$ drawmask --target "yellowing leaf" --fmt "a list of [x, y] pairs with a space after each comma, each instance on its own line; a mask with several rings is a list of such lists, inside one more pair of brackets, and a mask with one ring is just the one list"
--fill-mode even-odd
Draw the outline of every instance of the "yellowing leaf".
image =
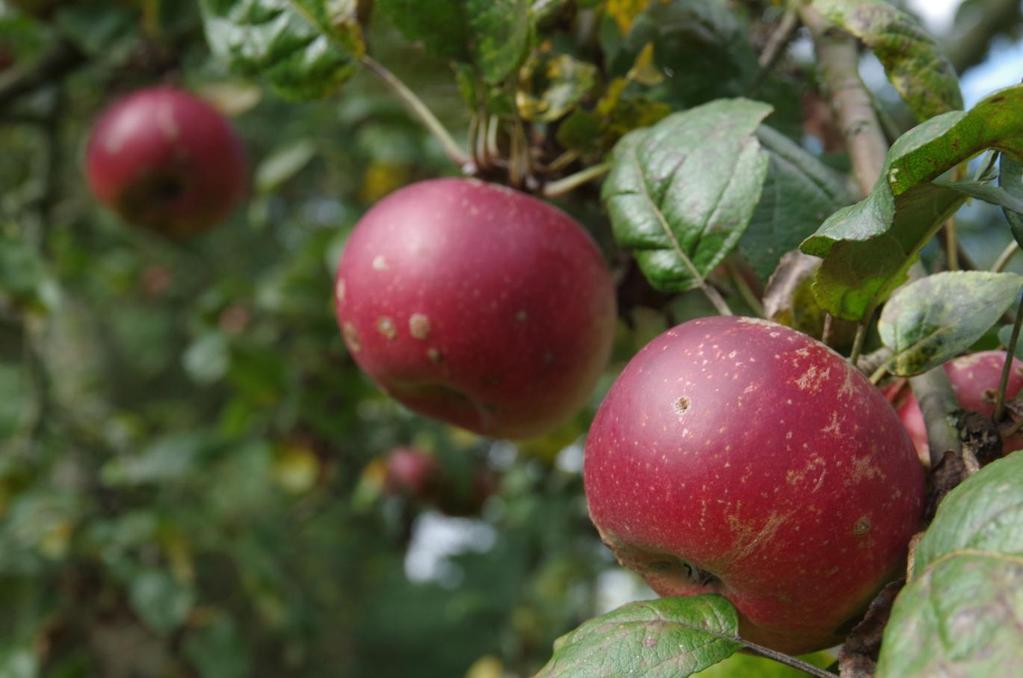
[[319, 475], [320, 467], [318, 458], [312, 450], [302, 445], [288, 445], [280, 450], [274, 463], [273, 475], [277, 483], [286, 491], [295, 494], [300, 494], [308, 491], [314, 486]]
[[646, 8], [650, 0], [607, 0], [606, 7], [607, 14], [613, 18], [623, 34], [627, 33], [636, 17]]

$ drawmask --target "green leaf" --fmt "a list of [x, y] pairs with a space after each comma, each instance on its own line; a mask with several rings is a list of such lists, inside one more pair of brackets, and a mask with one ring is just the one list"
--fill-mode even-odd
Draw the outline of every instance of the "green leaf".
[[245, 642], [232, 619], [224, 615], [218, 615], [212, 622], [190, 632], [184, 646], [185, 653], [196, 666], [203, 678], [241, 678], [252, 675], [251, 663]]
[[130, 578], [129, 595], [132, 606], [146, 624], [156, 632], [162, 634], [170, 633], [184, 622], [192, 608], [195, 596], [192, 589], [181, 584], [163, 570], [153, 569], [144, 571]]
[[20, 365], [15, 365], [0, 362], [0, 440], [8, 440], [31, 420], [33, 385], [26, 370]]
[[894, 352], [890, 371], [899, 376], [912, 376], [938, 366], [966, 350], [985, 334], [1013, 304], [1023, 286], [1023, 277], [1014, 274], [971, 271], [938, 273], [914, 282], [900, 289], [885, 306], [877, 326], [883, 343]]
[[276, 150], [261, 161], [255, 172], [255, 185], [260, 192], [268, 193], [273, 191], [300, 172], [317, 154], [317, 147], [311, 139], [300, 139], [289, 143], [285, 146]]
[[536, 678], [589, 678], [632, 675], [653, 678], [675, 678], [691, 675], [732, 655], [742, 645], [737, 636], [738, 620], [734, 609], [726, 599], [713, 595], [666, 598], [629, 604], [586, 623], [555, 641], [553, 657], [538, 674]]
[[754, 134], [761, 121], [771, 112], [768, 105], [743, 99], [721, 100], [669, 116], [651, 128], [630, 132], [615, 146], [611, 170], [603, 186], [603, 196], [610, 215], [615, 237], [622, 246], [632, 249], [644, 274], [659, 290], [682, 291], [694, 288], [735, 246], [751, 220], [767, 172], [768, 158]]
[[[1000, 187], [1018, 200], [1023, 201], [1023, 163], [1013, 157], [1003, 153], [999, 159], [999, 171], [998, 182]], [[1003, 212], [1016, 242], [1023, 247], [1023, 212], [1003, 206]]]
[[760, 199], [749, 225], [739, 244], [739, 250], [760, 277], [765, 280], [773, 273], [784, 253], [796, 249], [803, 240], [814, 232], [825, 219], [840, 206], [852, 200], [839, 175], [783, 135], [762, 124], [757, 131], [757, 138], [769, 153], [770, 163]]
[[101, 2], [93, 2], [81, 4], [66, 3], [71, 6], [61, 8], [56, 17], [56, 23], [60, 26], [62, 34], [75, 42], [77, 46], [89, 55], [110, 54], [111, 45], [121, 41], [126, 41], [136, 38], [133, 30], [138, 20], [137, 12], [119, 4], [108, 0]]
[[468, 45], [469, 28], [464, 0], [433, 0], [426, 2], [419, 0], [376, 0], [376, 9], [394, 23], [408, 40], [421, 42], [428, 51], [438, 56], [465, 62], [470, 60]]
[[499, 84], [516, 72], [527, 54], [531, 36], [528, 0], [466, 0], [466, 8], [473, 45], [473, 55], [484, 81], [490, 84]]
[[675, 0], [671, 2], [649, 2], [645, 11], [635, 19], [628, 36], [626, 48], [615, 64], [615, 76], [632, 67], [634, 59], [648, 43], [654, 45], [654, 61], [661, 72], [669, 74], [664, 84], [668, 100], [677, 108], [701, 104], [716, 98], [735, 97], [747, 92], [758, 70], [756, 56], [748, 39], [748, 26], [740, 19], [741, 15], [722, 0]]
[[568, 113], [595, 87], [599, 73], [597, 67], [564, 54], [557, 54], [545, 51], [530, 58], [521, 71], [519, 88], [516, 94], [516, 105], [519, 115], [525, 120], [543, 122], [554, 122]]
[[1023, 196], [1013, 194], [1003, 188], [979, 181], [949, 181], [940, 178], [934, 181], [934, 184], [960, 192], [970, 197], [978, 199], [993, 205], [1001, 207], [1006, 214], [1012, 213], [1017, 214], [1023, 212]]
[[985, 467], [947, 495], [913, 556], [913, 577], [896, 600], [884, 635], [877, 673], [878, 678], [918, 675], [996, 676], [1013, 675], [1023, 663], [1023, 532], [1023, 454], [1014, 453]]
[[314, 99], [330, 95], [354, 73], [365, 48], [361, 28], [357, 21], [357, 4], [355, 0], [201, 0], [207, 40], [214, 54], [223, 59], [235, 70], [244, 75], [266, 77], [278, 92], [287, 97], [297, 99]]
[[965, 199], [959, 191], [930, 182], [949, 169], [990, 146], [1015, 154], [1023, 147], [1023, 87], [1017, 86], [992, 94], [968, 112], [950, 112], [928, 120], [900, 137], [888, 153], [885, 169], [870, 195], [861, 202], [834, 213], [801, 247], [802, 251], [825, 259], [815, 282], [815, 291], [821, 303], [831, 314], [857, 322], [870, 314], [900, 284], [922, 248], [948, 217], [955, 212]]
[[112, 485], [138, 485], [152, 483], [165, 483], [186, 478], [194, 468], [196, 459], [206, 446], [206, 438], [200, 433], [180, 433], [157, 440], [136, 455], [116, 457], [105, 464], [102, 469], [101, 475], [103, 482]]
[[954, 166], [988, 148], [994, 148], [1019, 156], [1023, 155], [1023, 86], [1018, 85], [992, 93], [967, 112], [953, 111], [928, 120], [901, 137], [892, 150], [897, 152], [888, 171], [888, 179], [894, 193], [899, 195], [918, 183], [932, 180]]
[[23, 309], [45, 311], [53, 310], [60, 302], [60, 291], [52, 277], [47, 270], [45, 262], [35, 250], [23, 239], [0, 235], [0, 306], [9, 304]]
[[221, 331], [209, 331], [197, 338], [189, 347], [184, 354], [182, 360], [185, 371], [199, 384], [211, 384], [222, 378], [226, 373], [230, 364], [230, 347], [226, 337]]
[[856, 37], [874, 52], [883, 65], [891, 83], [920, 121], [945, 112], [962, 109], [963, 102], [955, 69], [940, 51], [935, 41], [913, 17], [883, 0], [813, 0], [813, 4], [831, 21]]

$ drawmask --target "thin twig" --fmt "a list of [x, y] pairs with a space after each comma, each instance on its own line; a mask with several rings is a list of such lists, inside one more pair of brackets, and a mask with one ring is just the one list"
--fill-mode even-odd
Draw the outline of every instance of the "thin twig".
[[959, 270], [958, 251], [959, 252], [955, 216], [948, 218], [944, 226], [945, 242], [945, 248], [947, 260], [947, 267], [949, 271], [954, 271]]
[[542, 193], [546, 198], [555, 198], [563, 196], [582, 185], [600, 178], [604, 176], [610, 169], [610, 164], [605, 162], [590, 167], [556, 181], [545, 184]]
[[863, 349], [870, 319], [867, 317], [857, 325], [852, 348], [848, 360], [852, 366], [856, 366]]
[[884, 167], [887, 150], [885, 136], [872, 104], [871, 96], [860, 78], [858, 69], [859, 55], [856, 40], [842, 33], [830, 24], [811, 6], [803, 6], [798, 10], [803, 22], [811, 31], [824, 82], [850, 157], [858, 184], [863, 194], [869, 193]]
[[770, 71], [784, 52], [784, 49], [792, 39], [799, 25], [797, 12], [790, 8], [785, 13], [774, 30], [769, 37], [758, 60], [759, 72], [756, 80], [762, 79], [765, 74]]
[[433, 113], [419, 97], [388, 69], [367, 54], [361, 58], [361, 63], [390, 87], [399, 98], [403, 101], [441, 145], [449, 159], [460, 167], [465, 174], [471, 174], [475, 172], [475, 165], [467, 153], [463, 150]]
[[746, 281], [738, 267], [732, 260], [726, 260], [725, 265], [734, 286], [749, 308], [759, 317], [765, 317], [765, 310], [761, 301], [754, 292]]
[[759, 655], [790, 667], [804, 672], [818, 678], [835, 678], [835, 674], [829, 672], [825, 670], [799, 659], [771, 649], [745, 640], [740, 641], [750, 650]]
[[990, 271], [997, 273], [1003, 272], [1006, 268], [1015, 254], [1019, 251], [1019, 244], [1013, 239], [998, 257], [992, 267]]
[[996, 425], [1004, 415], [1006, 391], [1020, 332], [1021, 323], [1023, 323], [1023, 293], [1021, 293], [1017, 306], [1016, 314], [1004, 362], [999, 385], [996, 396], [993, 420]]
[[10, 71], [0, 76], [0, 110], [4, 109], [21, 97], [37, 90], [54, 84], [70, 73], [89, 63], [86, 55], [70, 40], [60, 39], [52, 50], [31, 66]]

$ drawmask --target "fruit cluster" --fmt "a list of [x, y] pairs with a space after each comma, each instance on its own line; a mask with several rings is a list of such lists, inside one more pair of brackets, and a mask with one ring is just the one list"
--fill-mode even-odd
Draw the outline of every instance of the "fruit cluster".
[[[897, 409], [842, 357], [811, 337], [768, 321], [724, 316], [691, 320], [658, 336], [629, 361], [598, 410], [586, 443], [584, 478], [590, 516], [606, 544], [661, 595], [722, 594], [735, 605], [744, 639], [795, 654], [838, 643], [880, 587], [899, 573], [922, 514], [927, 436], [913, 395], [896, 397]], [[525, 193], [476, 180], [448, 178], [424, 181], [396, 191], [371, 208], [350, 234], [337, 268], [334, 299], [340, 330], [352, 358], [378, 386], [412, 410], [491, 437], [524, 438], [549, 431], [583, 408], [606, 366], [616, 326], [615, 286], [602, 254], [585, 229], [567, 214]], [[140, 91], [115, 103], [98, 119], [86, 151], [86, 172], [95, 196], [130, 222], [177, 238], [198, 233], [227, 218], [247, 188], [244, 152], [229, 124], [215, 109], [184, 91], [162, 87]], [[386, 491], [434, 504], [446, 493], [435, 458], [416, 449], [397, 449], [387, 460]], [[966, 357], [945, 366], [962, 406], [989, 416], [1005, 354], [991, 352]], [[1009, 397], [1023, 388], [1023, 364], [1011, 373]], [[492, 490], [493, 482], [470, 493], [473, 511]], [[1006, 439], [1006, 449], [1023, 448], [1023, 435]]]

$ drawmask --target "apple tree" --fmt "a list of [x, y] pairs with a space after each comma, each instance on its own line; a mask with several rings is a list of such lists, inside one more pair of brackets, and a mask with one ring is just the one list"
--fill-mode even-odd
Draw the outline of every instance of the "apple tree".
[[908, 3], [868, 0], [79, 0], [64, 2], [0, 1], [0, 601], [0, 675], [683, 676], [799, 675], [844, 676], [1011, 675], [1023, 662], [1020, 519], [1023, 511], [1023, 345], [1023, 264], [1023, 84], [964, 98], [959, 79], [1023, 23], [1018, 1], [966, 0], [943, 36], [929, 34]]

